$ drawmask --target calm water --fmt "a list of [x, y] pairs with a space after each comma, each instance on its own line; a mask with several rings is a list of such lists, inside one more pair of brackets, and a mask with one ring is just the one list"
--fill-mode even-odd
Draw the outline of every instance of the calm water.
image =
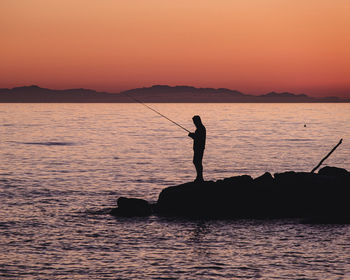
[[[0, 279], [238, 279], [350, 279], [350, 226], [302, 225], [294, 221], [191, 221], [153, 217], [132, 219], [117, 219], [106, 214], [120, 196], [140, 197], [155, 202], [162, 188], [191, 180], [195, 177], [192, 161], [192, 142], [184, 131], [138, 104], [0, 104], [0, 200], [2, 208], [0, 212]], [[272, 173], [289, 170], [310, 171], [340, 139], [344, 138], [343, 143], [324, 164], [350, 169], [350, 104], [152, 104], [152, 106], [189, 129], [194, 129], [191, 119], [194, 114], [200, 114], [207, 129], [207, 147], [204, 158], [205, 179], [217, 179], [243, 174], [258, 176], [268, 170]]]

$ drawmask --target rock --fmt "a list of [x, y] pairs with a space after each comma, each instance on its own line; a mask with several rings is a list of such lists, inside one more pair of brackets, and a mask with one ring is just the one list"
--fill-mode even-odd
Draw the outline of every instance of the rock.
[[267, 186], [271, 185], [275, 182], [273, 182], [274, 178], [272, 176], [269, 172], [265, 172], [264, 174], [259, 177], [255, 178], [254, 181], [255, 184]]
[[341, 168], [333, 167], [326, 166], [319, 170], [318, 174], [320, 175], [329, 176], [335, 176], [333, 177], [340, 176], [350, 176], [350, 172], [349, 172], [345, 169]]
[[312, 221], [350, 221], [350, 205], [348, 201], [350, 194], [350, 179], [349, 172], [344, 169], [332, 167], [324, 167], [317, 173], [289, 171], [272, 175], [267, 172], [261, 176], [254, 179], [247, 175], [226, 178], [222, 180], [197, 183], [191, 182], [162, 189], [157, 202], [154, 206], [142, 199], [118, 198], [118, 207], [113, 211], [113, 215], [124, 216], [146, 216], [152, 213], [162, 216], [170, 216], [190, 218], [219, 218], [240, 219], [245, 218], [258, 219], [295, 218]]
[[[269, 172], [253, 180], [250, 176], [245, 175], [228, 178], [214, 182], [205, 182], [200, 184], [188, 183], [164, 189], [159, 196], [156, 206], [156, 213], [160, 215], [211, 218], [259, 218], [299, 218], [330, 215], [335, 216], [345, 216], [349, 214], [348, 204], [344, 201], [349, 189], [345, 187], [344, 182], [337, 177], [324, 176], [307, 172], [289, 172], [275, 174], [275, 179]], [[332, 207], [335, 202], [340, 203]]]
[[306, 224], [326, 224], [349, 225], [350, 223], [350, 216], [344, 215], [322, 215], [324, 216], [319, 216], [309, 217], [301, 220], [301, 223]]
[[240, 176], [236, 176], [228, 178], [226, 178], [222, 181], [226, 184], [233, 185], [244, 185], [251, 184], [253, 181], [252, 177], [248, 175], [242, 175]]
[[133, 198], [120, 197], [117, 201], [118, 208], [113, 209], [111, 213], [112, 215], [119, 216], [131, 217], [134, 216], [147, 216], [151, 214], [152, 212], [152, 205], [147, 202], [146, 200]]
[[212, 181], [200, 183], [188, 183], [177, 186], [168, 187], [160, 193], [157, 203], [156, 212], [161, 215], [172, 216], [179, 216], [213, 218], [231, 217], [233, 213], [246, 213], [241, 209], [248, 207], [248, 205], [242, 205], [241, 201], [241, 197], [247, 197], [253, 186], [253, 179], [249, 176], [245, 175], [228, 178], [214, 182]]
[[196, 217], [206, 215], [211, 215], [207, 208], [212, 204], [211, 200], [213, 194], [214, 187], [213, 189], [214, 182], [209, 182], [195, 183], [191, 182], [175, 186], [174, 186], [163, 189], [159, 196], [156, 206], [156, 212], [161, 215], [182, 216], [187, 216]]

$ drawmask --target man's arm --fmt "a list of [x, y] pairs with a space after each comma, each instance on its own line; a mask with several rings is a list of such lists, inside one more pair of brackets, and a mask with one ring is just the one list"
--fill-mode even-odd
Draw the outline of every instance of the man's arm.
[[195, 139], [195, 133], [191, 133], [191, 132], [187, 135], [193, 139]]

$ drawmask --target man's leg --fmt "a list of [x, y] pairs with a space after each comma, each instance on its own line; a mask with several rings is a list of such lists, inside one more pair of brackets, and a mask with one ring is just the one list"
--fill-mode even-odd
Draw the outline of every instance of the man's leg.
[[195, 166], [197, 174], [196, 180], [194, 181], [204, 181], [203, 176], [203, 167], [202, 162], [204, 149], [203, 151], [199, 150], [201, 151], [194, 151], [194, 155], [193, 162]]

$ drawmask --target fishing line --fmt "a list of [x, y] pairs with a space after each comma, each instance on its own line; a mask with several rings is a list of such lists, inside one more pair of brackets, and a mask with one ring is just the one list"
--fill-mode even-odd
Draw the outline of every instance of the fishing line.
[[125, 94], [127, 96], [131, 99], [142, 105], [143, 105], [147, 108], [151, 110], [164, 118], [176, 125], [186, 131], [190, 133], [190, 131], [182, 126], [176, 122], [172, 120], [166, 116], [149, 106], [143, 102], [135, 98], [124, 92], [123, 94]]

